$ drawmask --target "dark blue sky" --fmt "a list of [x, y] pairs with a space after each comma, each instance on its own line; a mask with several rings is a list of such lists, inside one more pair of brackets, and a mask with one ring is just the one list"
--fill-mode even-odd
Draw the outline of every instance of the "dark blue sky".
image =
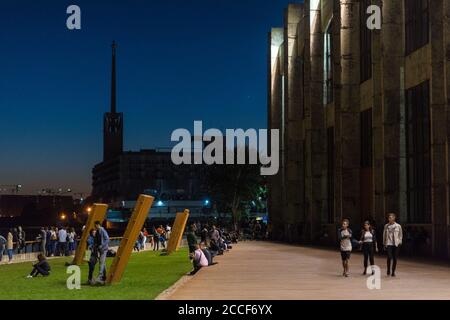
[[[266, 126], [266, 77], [267, 33], [271, 27], [282, 24], [283, 10], [290, 1], [280, 0], [192, 0], [174, 1], [158, 0], [71, 1], [55, 0], [1, 0], [0, 5], [0, 129], [0, 184], [23, 184], [25, 192], [32, 192], [45, 187], [70, 187], [77, 191], [90, 192], [91, 167], [102, 159], [102, 115], [109, 108], [110, 80], [110, 44], [114, 38], [118, 44], [118, 109], [125, 113], [125, 150], [170, 146], [170, 133], [177, 128], [192, 128], [194, 120], [203, 120], [205, 127], [232, 128], [262, 128]], [[82, 11], [82, 31], [71, 31], [66, 28], [66, 8], [71, 4], [78, 4]]]

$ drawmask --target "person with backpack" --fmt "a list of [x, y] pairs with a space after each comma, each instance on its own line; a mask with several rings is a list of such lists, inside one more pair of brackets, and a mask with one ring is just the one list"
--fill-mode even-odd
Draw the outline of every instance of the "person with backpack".
[[341, 227], [338, 231], [338, 238], [340, 246], [340, 250], [342, 262], [343, 270], [343, 276], [348, 278], [349, 274], [349, 261], [351, 256], [352, 248], [352, 231], [349, 227], [350, 223], [348, 219], [343, 219]]

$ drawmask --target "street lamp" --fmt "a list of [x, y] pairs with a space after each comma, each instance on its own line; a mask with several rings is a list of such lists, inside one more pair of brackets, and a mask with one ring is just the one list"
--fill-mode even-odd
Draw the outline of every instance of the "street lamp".
[[60, 219], [64, 221], [66, 218], [66, 214], [62, 213], [60, 216]]

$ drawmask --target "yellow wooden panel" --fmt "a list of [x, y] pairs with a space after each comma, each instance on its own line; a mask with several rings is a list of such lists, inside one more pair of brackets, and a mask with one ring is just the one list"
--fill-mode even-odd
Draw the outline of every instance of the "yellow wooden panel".
[[132, 215], [127, 226], [126, 230], [110, 269], [107, 278], [106, 283], [109, 284], [115, 283], [120, 281], [127, 265], [136, 241], [148, 215], [150, 209], [154, 201], [154, 197], [146, 195], [140, 195], [138, 199]]
[[177, 213], [170, 237], [167, 249], [167, 254], [171, 254], [172, 252], [177, 251], [181, 243], [182, 238], [189, 216], [189, 210], [185, 209], [183, 213]]
[[83, 231], [82, 236], [77, 248], [74, 259], [72, 264], [77, 265], [81, 265], [84, 256], [86, 251], [88, 237], [90, 232], [94, 227], [95, 221], [99, 221], [102, 223], [104, 221], [108, 207], [108, 205], [104, 204], [99, 204], [94, 204], [91, 212], [89, 215]]

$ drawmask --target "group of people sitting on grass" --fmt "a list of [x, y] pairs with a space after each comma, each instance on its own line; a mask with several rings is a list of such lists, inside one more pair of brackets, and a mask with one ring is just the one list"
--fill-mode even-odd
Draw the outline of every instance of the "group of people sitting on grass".
[[[224, 229], [219, 228], [214, 225], [211, 227], [204, 225], [201, 230], [198, 230], [197, 224], [193, 224], [188, 227], [187, 239], [190, 257], [193, 263], [193, 269], [190, 274], [193, 275], [197, 273], [201, 268], [210, 266], [216, 264], [213, 260], [215, 256], [222, 255], [228, 250], [232, 249], [232, 242], [226, 235]], [[199, 243], [196, 235], [200, 235], [201, 240]]]

